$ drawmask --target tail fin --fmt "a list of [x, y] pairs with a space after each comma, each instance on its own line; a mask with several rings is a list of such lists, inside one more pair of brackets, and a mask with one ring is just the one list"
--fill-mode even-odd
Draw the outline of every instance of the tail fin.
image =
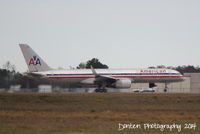
[[32, 72], [45, 71], [52, 70], [42, 59], [39, 55], [34, 52], [31, 47], [25, 44], [19, 44], [20, 47], [24, 57], [27, 65], [29, 69], [30, 72]]

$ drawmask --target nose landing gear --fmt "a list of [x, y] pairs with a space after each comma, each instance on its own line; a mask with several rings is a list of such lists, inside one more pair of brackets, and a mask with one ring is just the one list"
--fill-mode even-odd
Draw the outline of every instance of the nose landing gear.
[[165, 83], [164, 93], [165, 92], [169, 91], [168, 90], [168, 83]]

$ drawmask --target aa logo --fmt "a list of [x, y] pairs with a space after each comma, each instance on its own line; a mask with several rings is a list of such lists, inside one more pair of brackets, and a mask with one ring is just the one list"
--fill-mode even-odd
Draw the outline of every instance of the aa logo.
[[37, 64], [41, 65], [40, 59], [38, 58], [36, 57], [38, 56], [34, 56], [30, 59], [29, 64], [30, 65], [39, 65]]

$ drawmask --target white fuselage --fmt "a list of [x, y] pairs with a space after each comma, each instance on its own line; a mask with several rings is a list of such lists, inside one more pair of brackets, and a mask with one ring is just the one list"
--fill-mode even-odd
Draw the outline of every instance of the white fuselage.
[[[132, 81], [130, 82], [138, 83], [142, 82], [151, 83], [155, 83], [164, 82], [162, 83], [176, 82], [183, 81], [184, 79], [183, 75], [182, 75], [177, 71], [169, 69], [119, 69], [95, 69], [98, 75], [116, 78], [117, 79], [128, 79]], [[41, 72], [34, 72], [35, 74], [39, 74], [50, 79], [57, 79], [62, 80], [69, 83], [78, 83], [93, 84], [95, 79], [95, 77], [91, 69], [73, 69], [71, 70], [53, 70]]]
[[26, 74], [28, 75], [38, 77], [42, 77], [50, 79], [61, 80], [66, 83], [73, 83], [92, 84], [98, 86], [98, 88], [94, 91], [99, 92], [106, 92], [106, 87], [119, 88], [129, 88], [131, 87], [131, 83], [138, 83], [142, 82], [151, 83], [148, 85], [154, 85], [153, 83], [163, 82], [165, 83], [183, 81], [184, 77], [178, 72], [174, 70], [168, 69], [114, 69], [94, 69], [91, 65], [91, 69], [83, 69], [61, 70], [55, 70], [48, 66], [46, 62], [28, 45], [26, 44], [21, 44], [19, 45], [21, 49], [27, 65], [30, 71]]

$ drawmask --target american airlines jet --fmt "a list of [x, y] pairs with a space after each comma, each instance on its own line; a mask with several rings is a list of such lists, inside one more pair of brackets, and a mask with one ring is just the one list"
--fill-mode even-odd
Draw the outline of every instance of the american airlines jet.
[[29, 69], [29, 73], [26, 74], [37, 77], [41, 77], [51, 79], [56, 79], [63, 80], [63, 82], [72, 83], [76, 83], [89, 84], [98, 86], [98, 88], [94, 91], [99, 92], [105, 92], [108, 90], [105, 88], [129, 88], [131, 87], [131, 83], [150, 83], [150, 87], [156, 85], [153, 83], [166, 83], [183, 81], [184, 77], [177, 71], [169, 69], [94, 69], [91, 65], [91, 69], [78, 69], [62, 70], [58, 70], [50, 68], [39, 55], [34, 52], [31, 48], [31, 47], [25, 44], [21, 44], [19, 45], [21, 49], [27, 65]]

